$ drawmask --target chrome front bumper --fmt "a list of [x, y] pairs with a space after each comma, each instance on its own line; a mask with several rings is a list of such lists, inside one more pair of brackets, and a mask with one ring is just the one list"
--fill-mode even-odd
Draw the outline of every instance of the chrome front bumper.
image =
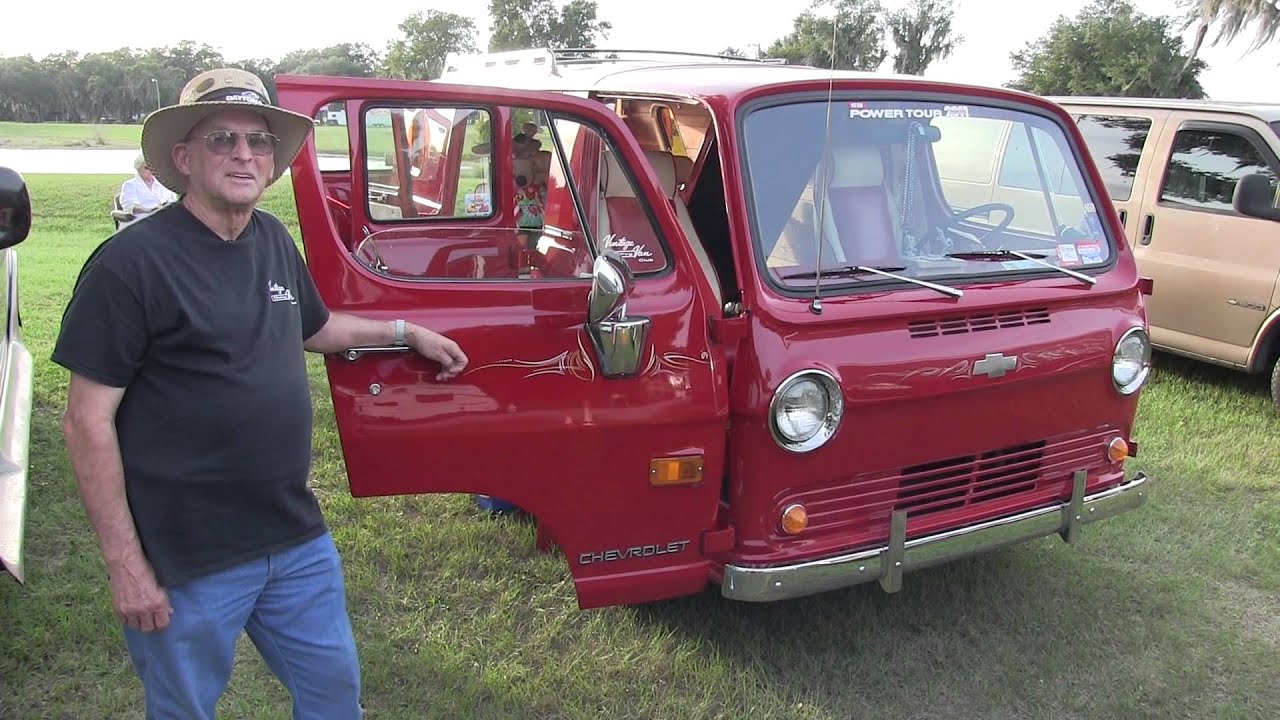
[[888, 592], [899, 591], [904, 572], [982, 553], [1058, 532], [1068, 544], [1077, 540], [1081, 525], [1107, 518], [1137, 508], [1145, 502], [1148, 478], [1141, 473], [1117, 487], [1088, 496], [1084, 494], [1086, 474], [1078, 471], [1073, 477], [1073, 494], [1068, 502], [929, 536], [906, 540], [906, 514], [902, 510], [892, 515], [889, 543], [883, 547], [800, 564], [774, 567], [745, 567], [726, 565], [721, 586], [723, 597], [742, 601], [765, 602], [804, 596], [875, 580]]

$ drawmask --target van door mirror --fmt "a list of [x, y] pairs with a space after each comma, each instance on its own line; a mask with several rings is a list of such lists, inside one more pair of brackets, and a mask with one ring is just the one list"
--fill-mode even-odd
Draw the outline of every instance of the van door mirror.
[[1266, 175], [1254, 173], [1243, 177], [1237, 182], [1233, 198], [1233, 206], [1241, 215], [1276, 221], [1280, 221], [1280, 208], [1276, 207], [1277, 189], [1270, 178]]
[[650, 325], [649, 317], [626, 317], [626, 303], [633, 290], [634, 276], [625, 261], [615, 251], [605, 250], [594, 261], [592, 285], [588, 301], [588, 319], [587, 328], [604, 375], [610, 378], [630, 377], [636, 374], [643, 354]]
[[31, 225], [31, 208], [29, 195], [24, 180], [20, 174], [8, 168], [0, 167], [0, 249], [9, 248], [22, 242], [28, 235]]

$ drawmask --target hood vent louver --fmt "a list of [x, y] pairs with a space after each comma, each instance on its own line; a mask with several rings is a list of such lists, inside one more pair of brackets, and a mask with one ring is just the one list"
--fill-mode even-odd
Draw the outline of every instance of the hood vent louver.
[[962, 316], [954, 316], [936, 319], [909, 322], [907, 328], [911, 338], [923, 338], [963, 334], [967, 333], [1050, 323], [1050, 316], [1047, 307], [1021, 310], [1011, 310]]

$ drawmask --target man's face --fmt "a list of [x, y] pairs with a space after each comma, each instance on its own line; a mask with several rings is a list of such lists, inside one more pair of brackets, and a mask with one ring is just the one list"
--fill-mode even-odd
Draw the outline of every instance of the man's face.
[[143, 164], [139, 170], [139, 177], [149, 184], [151, 183], [154, 177], [152, 170], [149, 165]]
[[[266, 132], [268, 128], [266, 120], [256, 113], [240, 111], [228, 111], [208, 117], [192, 129], [185, 142], [174, 146], [173, 157], [178, 170], [188, 176], [187, 195], [225, 209], [252, 208], [260, 199], [274, 172], [274, 152], [257, 154], [251, 148], [245, 133]], [[234, 144], [216, 142], [217, 138], [226, 139], [225, 133], [234, 133]], [[205, 139], [212, 133], [215, 139]]]

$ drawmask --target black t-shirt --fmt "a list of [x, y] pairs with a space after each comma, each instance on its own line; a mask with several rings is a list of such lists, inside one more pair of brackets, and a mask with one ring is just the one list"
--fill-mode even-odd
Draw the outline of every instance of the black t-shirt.
[[162, 585], [171, 586], [310, 540], [326, 530], [317, 501], [307, 484], [312, 448], [312, 411], [303, 343], [326, 323], [329, 316], [290, 234], [277, 217], [258, 209], [237, 241], [226, 243], [179, 203], [126, 228], [102, 244], [86, 262], [66, 311], [52, 359], [71, 371], [102, 384], [126, 389], [115, 418], [129, 504], [143, 547]]

